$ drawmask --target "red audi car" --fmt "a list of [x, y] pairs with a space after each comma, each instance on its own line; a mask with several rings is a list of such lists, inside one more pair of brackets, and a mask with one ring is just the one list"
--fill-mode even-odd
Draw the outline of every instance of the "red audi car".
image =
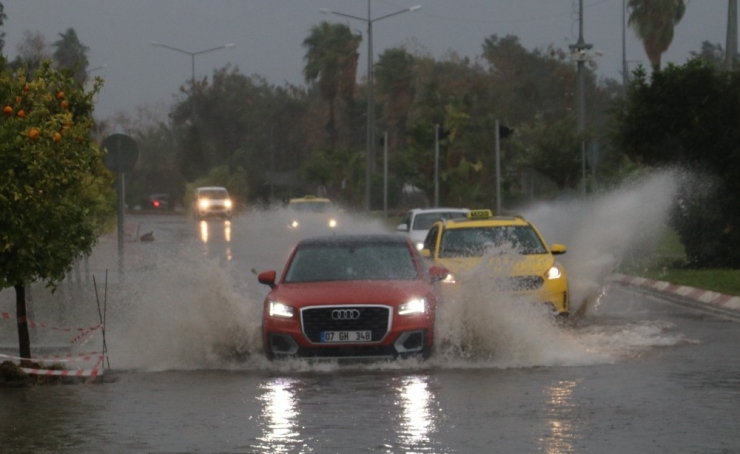
[[267, 271], [259, 274], [258, 281], [272, 287], [264, 302], [262, 326], [264, 352], [269, 359], [297, 357], [320, 358], [369, 358], [388, 359], [411, 356], [427, 357], [432, 350], [436, 301], [435, 283], [444, 278], [449, 271], [441, 267], [425, 269], [417, 250], [405, 236], [391, 234], [371, 235], [340, 235], [312, 238], [300, 241], [292, 250], [280, 280], [276, 283], [276, 271]]

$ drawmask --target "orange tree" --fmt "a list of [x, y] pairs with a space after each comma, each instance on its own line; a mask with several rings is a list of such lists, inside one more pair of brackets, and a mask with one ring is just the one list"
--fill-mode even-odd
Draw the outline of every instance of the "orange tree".
[[34, 281], [41, 280], [52, 286], [63, 278], [77, 258], [90, 252], [99, 234], [115, 213], [115, 197], [111, 189], [112, 175], [104, 166], [99, 148], [91, 139], [90, 134], [93, 123], [93, 97], [102, 83], [99, 79], [91, 91], [87, 91], [74, 81], [72, 70], [54, 70], [47, 61], [28, 78], [25, 71], [14, 72], [6, 67], [4, 60], [0, 59], [0, 225], [0, 289], [14, 286], [16, 293], [16, 313], [18, 328], [20, 357], [30, 359], [30, 341], [26, 316], [25, 287]]

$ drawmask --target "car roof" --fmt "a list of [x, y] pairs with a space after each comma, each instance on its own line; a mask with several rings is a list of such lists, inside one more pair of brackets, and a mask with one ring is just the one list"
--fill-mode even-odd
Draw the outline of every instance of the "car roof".
[[408, 244], [408, 240], [405, 236], [392, 234], [347, 234], [345, 235], [331, 235], [307, 238], [299, 242], [297, 246], [310, 245], [359, 244]]
[[452, 207], [435, 207], [433, 208], [414, 208], [409, 211], [415, 214], [424, 213], [452, 212], [466, 213], [470, 211], [468, 208]]
[[226, 188], [225, 187], [211, 186], [206, 186], [202, 187], [198, 187], [197, 190], [224, 190], [225, 192]]
[[465, 228], [488, 227], [515, 226], [527, 226], [532, 225], [521, 216], [494, 216], [487, 219], [451, 219], [444, 222], [444, 228], [447, 229]]
[[332, 203], [330, 199], [326, 198], [321, 198], [313, 196], [304, 196], [306, 197], [298, 198], [293, 198], [289, 200], [289, 203], [298, 203], [313, 202], [328, 203]]

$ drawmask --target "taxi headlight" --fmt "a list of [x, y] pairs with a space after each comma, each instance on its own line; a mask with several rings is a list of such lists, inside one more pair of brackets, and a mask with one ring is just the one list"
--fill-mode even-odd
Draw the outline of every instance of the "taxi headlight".
[[559, 265], [555, 264], [557, 265], [554, 265], [547, 271], [546, 276], [548, 280], [559, 279], [562, 275], [562, 273]]
[[210, 203], [209, 199], [200, 199], [199, 202], [199, 206], [202, 208], [208, 208], [210, 204]]
[[453, 274], [449, 272], [441, 282], [443, 283], [450, 284], [455, 284], [456, 282], [456, 280]]
[[232, 201], [230, 199], [226, 199], [224, 203], [224, 206], [229, 209], [232, 208]]
[[337, 226], [337, 222], [336, 219], [332, 218], [330, 218], [328, 222], [328, 226], [331, 228], [335, 228]]
[[426, 298], [418, 298], [412, 299], [403, 304], [399, 305], [398, 310], [399, 315], [406, 315], [421, 314], [426, 312], [427, 303]]
[[417, 242], [415, 245], [417, 250], [420, 251], [424, 248], [424, 246], [423, 242]]
[[294, 313], [294, 308], [283, 303], [276, 301], [269, 301], [269, 315], [273, 317], [288, 318], [292, 318]]
[[299, 226], [299, 222], [297, 220], [293, 220], [290, 225], [290, 227], [295, 229], [296, 228]]

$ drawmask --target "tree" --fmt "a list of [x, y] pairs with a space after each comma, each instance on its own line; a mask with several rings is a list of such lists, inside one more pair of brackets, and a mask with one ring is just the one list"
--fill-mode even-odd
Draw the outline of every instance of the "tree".
[[9, 66], [17, 72], [24, 68], [27, 78], [31, 78], [35, 70], [41, 66], [42, 61], [51, 59], [51, 55], [48, 42], [43, 34], [39, 32], [34, 33], [29, 30], [23, 31], [23, 38], [17, 45], [17, 50], [18, 54], [15, 59]]
[[[337, 140], [335, 101], [340, 91], [340, 87], [344, 87], [345, 93], [348, 86], [347, 81], [354, 83], [358, 54], [358, 49], [362, 39], [360, 34], [353, 34], [347, 25], [341, 24], [333, 24], [325, 21], [318, 25], [313, 27], [309, 36], [304, 40], [303, 45], [307, 50], [304, 59], [306, 63], [303, 70], [306, 82], [318, 81], [319, 90], [323, 99], [329, 104], [329, 116], [326, 126], [329, 138], [329, 146], [333, 147]], [[347, 77], [351, 75], [351, 80]]]
[[47, 60], [34, 74], [32, 80], [26, 79], [24, 71], [17, 75], [7, 68], [0, 71], [0, 103], [3, 107], [0, 123], [0, 192], [0, 288], [14, 287], [16, 292], [16, 310], [18, 325], [20, 357], [30, 359], [30, 342], [26, 317], [25, 287], [40, 279], [51, 285], [65, 277], [75, 259], [84, 254], [89, 254], [98, 236], [110, 222], [111, 217], [115, 212], [115, 199], [111, 189], [112, 175], [103, 165], [101, 151], [91, 142], [90, 131], [93, 125], [93, 95], [99, 90], [100, 79], [92, 91], [87, 92], [66, 73], [55, 70]]
[[74, 29], [69, 27], [66, 32], [58, 34], [61, 38], [53, 43], [54, 50], [53, 57], [58, 68], [72, 70], [74, 75], [74, 80], [81, 85], [87, 80], [87, 68], [89, 64], [87, 53], [90, 49], [80, 42]]
[[673, 39], [675, 26], [681, 21], [686, 9], [684, 0], [629, 0], [626, 8], [630, 9], [628, 24], [633, 27], [638, 37], [642, 42], [647, 55], [654, 69], [659, 70], [661, 65], [661, 56], [669, 47]]
[[408, 118], [414, 98], [414, 70], [414, 57], [403, 49], [399, 48], [391, 48], [381, 54], [377, 64], [375, 74], [378, 92], [384, 104], [383, 113], [383, 119], [391, 129], [391, 134], [389, 146], [393, 149], [402, 149], [405, 145], [405, 137]]
[[737, 196], [740, 190], [740, 73], [723, 71], [704, 61], [695, 59], [682, 66], [670, 65], [662, 71], [653, 73], [649, 81], [644, 72], [639, 71], [623, 105], [615, 111], [615, 143], [633, 160], [651, 166], [675, 166], [683, 169], [688, 176], [682, 185], [672, 221], [686, 250], [687, 259], [695, 267], [740, 267], [740, 213], [737, 209]]

